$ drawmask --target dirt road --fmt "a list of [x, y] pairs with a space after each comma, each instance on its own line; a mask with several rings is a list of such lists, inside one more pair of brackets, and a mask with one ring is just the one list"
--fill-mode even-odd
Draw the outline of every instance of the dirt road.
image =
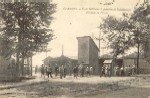
[[135, 77], [113, 77], [109, 78], [101, 77], [103, 78], [97, 77], [88, 77], [75, 79], [71, 76], [68, 77], [64, 79], [55, 78], [51, 79], [50, 80], [46, 82], [41, 84], [31, 85], [22, 87], [14, 88], [10, 89], [0, 90], [0, 98], [14, 98], [12, 97], [19, 98], [63, 98], [148, 98], [149, 95], [150, 97], [150, 78], [149, 76]]

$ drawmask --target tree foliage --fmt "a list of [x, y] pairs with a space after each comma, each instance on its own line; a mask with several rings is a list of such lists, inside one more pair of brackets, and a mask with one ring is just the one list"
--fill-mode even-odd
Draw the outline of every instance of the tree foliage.
[[135, 39], [133, 39], [136, 44], [140, 44], [141, 51], [142, 49], [143, 51], [144, 52], [148, 52], [149, 48], [149, 45], [150, 41], [149, 43], [150, 39], [149, 41], [150, 37], [150, 16], [149, 18], [150, 14], [150, 5], [146, 3], [143, 3], [141, 6], [136, 9], [135, 10], [131, 16], [130, 18], [130, 22], [132, 26], [132, 30], [134, 38]]
[[0, 51], [1, 49], [0, 54], [1, 55], [6, 57], [16, 53], [20, 56], [18, 57], [27, 57], [32, 55], [37, 49], [41, 48], [41, 45], [46, 44], [53, 39], [53, 36], [52, 29], [50, 29], [50, 25], [53, 19], [52, 14], [56, 12], [55, 11], [56, 5], [51, 3], [45, 2], [15, 2], [13, 3], [0, 3], [1, 8], [0, 11], [0, 44], [1, 42]]
[[107, 38], [109, 47], [113, 49], [112, 53], [117, 57], [120, 54], [124, 54], [125, 50], [129, 49], [129, 45], [132, 45], [132, 40], [131, 42], [132, 37], [130, 36], [131, 34], [129, 33], [129, 29], [127, 28], [131, 28], [130, 27], [128, 23], [128, 19], [127, 18], [121, 19], [116, 19], [116, 18], [112, 16], [109, 16], [105, 19], [104, 19], [102, 24], [100, 24], [100, 29], [102, 29]]
[[99, 26], [103, 27], [101, 28], [105, 33], [109, 42], [110, 46], [113, 50], [113, 53], [116, 58], [118, 56], [116, 55], [123, 54], [124, 52], [124, 51], [129, 49], [129, 47], [132, 47], [137, 46], [137, 68], [139, 68], [139, 60], [140, 50], [142, 50], [146, 53], [147, 57], [149, 56], [150, 52], [149, 50], [150, 46], [150, 11], [150, 6], [148, 3], [144, 3], [137, 8], [134, 11], [131, 15], [132, 16], [128, 16], [125, 14], [123, 14], [123, 18], [119, 19], [114, 18], [116, 17], [109, 16], [105, 19], [104, 19], [102, 24]]

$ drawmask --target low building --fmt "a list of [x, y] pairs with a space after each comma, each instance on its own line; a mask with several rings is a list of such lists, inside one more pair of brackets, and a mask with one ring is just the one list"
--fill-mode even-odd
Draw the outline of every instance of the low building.
[[[133, 65], [136, 65], [135, 68], [136, 66], [136, 70], [137, 68], [137, 53], [132, 53], [130, 54], [120, 58], [118, 58], [116, 63], [117, 67], [122, 68], [120, 67], [126, 68], [124, 67], [129, 67], [130, 65], [131, 69]], [[139, 61], [139, 73], [142, 74], [146, 74], [150, 73], [150, 62], [148, 61], [147, 60], [142, 54], [140, 54]], [[104, 65], [105, 63], [106, 62], [110, 60], [113, 60], [113, 56], [111, 55], [106, 54], [106, 55], [101, 56], [99, 62], [100, 60], [100, 63]], [[111, 64], [112, 66], [113, 67], [113, 64]], [[113, 70], [113, 68], [111, 69]]]
[[65, 65], [63, 66], [68, 69], [69, 72], [72, 71], [73, 67], [78, 64], [78, 61], [76, 59], [72, 59], [68, 57], [67, 57], [62, 54], [60, 57], [53, 58], [49, 56], [50, 57], [45, 58], [43, 61], [44, 66], [47, 67], [49, 65], [51, 65], [52, 69], [55, 70], [55, 67], [61, 67], [61, 65]]

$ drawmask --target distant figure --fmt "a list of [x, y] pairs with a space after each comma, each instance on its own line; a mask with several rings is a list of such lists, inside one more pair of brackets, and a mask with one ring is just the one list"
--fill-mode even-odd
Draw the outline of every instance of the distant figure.
[[86, 76], [89, 76], [90, 75], [89, 71], [89, 67], [86, 67]]
[[44, 65], [42, 64], [40, 69], [41, 73], [41, 77], [45, 76], [44, 75]]
[[100, 77], [105, 76], [106, 78], [105, 71], [105, 67], [103, 66], [101, 70], [101, 74]]
[[129, 64], [128, 69], [128, 76], [132, 75], [131, 74], [131, 66]]
[[116, 75], [119, 76], [120, 74], [120, 68], [118, 67], [116, 67]]
[[124, 76], [124, 72], [123, 65], [120, 69], [120, 75], [123, 76]]
[[117, 67], [114, 67], [114, 76], [117, 76]]
[[135, 75], [135, 64], [133, 64], [132, 67], [131, 71], [133, 72], [131, 74], [132, 76]]
[[47, 68], [47, 75], [49, 79], [49, 74], [52, 79], [52, 69], [50, 65], [49, 63], [49, 66]]
[[93, 67], [90, 67], [90, 73], [89, 71], [90, 77], [93, 73]]
[[111, 77], [111, 71], [109, 66], [108, 69], [108, 77]]
[[63, 73], [64, 79], [66, 77], [67, 73], [67, 69], [68, 68], [64, 67]]
[[106, 65], [105, 70], [105, 76], [108, 76], [108, 67]]
[[75, 66], [73, 69], [74, 79], [76, 78], [77, 80], [78, 72], [78, 67]]
[[55, 66], [55, 77], [57, 77], [59, 70], [58, 66]]
[[61, 79], [62, 79], [64, 72], [64, 66], [63, 65], [59, 68], [60, 78]]
[[79, 73], [78, 71], [78, 76], [82, 76], [82, 71], [83, 65], [81, 63], [78, 68]]
[[81, 72], [81, 76], [84, 77], [85, 69], [86, 68], [82, 67]]

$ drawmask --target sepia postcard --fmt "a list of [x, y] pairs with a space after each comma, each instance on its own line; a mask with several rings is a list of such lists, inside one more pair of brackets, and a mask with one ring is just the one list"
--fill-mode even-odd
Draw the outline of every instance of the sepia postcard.
[[0, 98], [150, 98], [150, 0], [73, 0], [0, 0]]

